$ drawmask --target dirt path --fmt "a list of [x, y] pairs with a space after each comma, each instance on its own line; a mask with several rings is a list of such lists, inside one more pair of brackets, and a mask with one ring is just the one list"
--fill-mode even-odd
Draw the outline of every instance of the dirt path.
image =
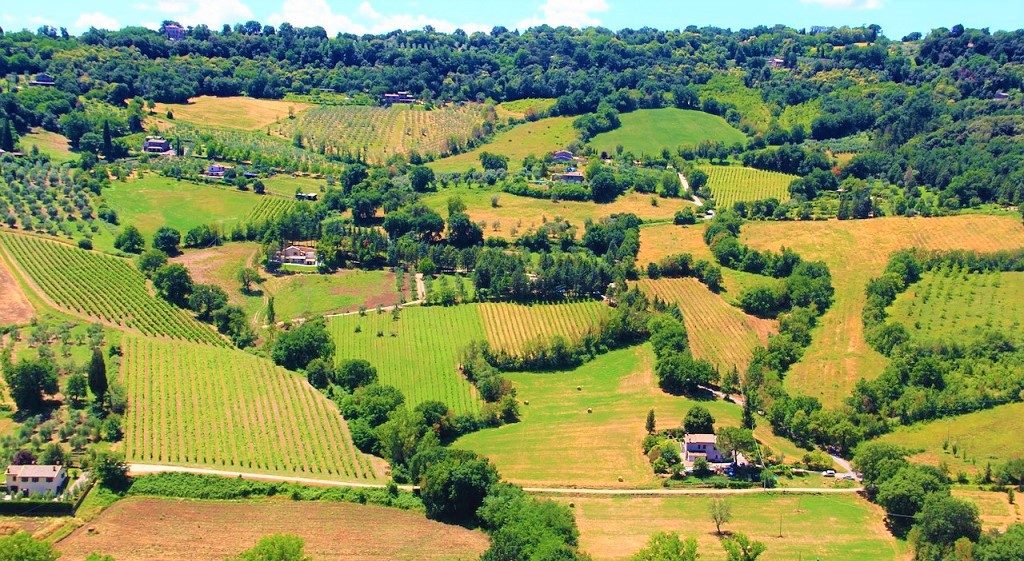
[[[535, 494], [581, 496], [634, 496], [638, 497], [692, 495], [739, 495], [765, 493], [804, 494], [847, 494], [860, 492], [863, 488], [783, 488], [767, 489], [759, 487], [746, 489], [719, 489], [711, 488], [689, 489], [605, 489], [562, 487], [524, 487], [525, 492]], [[161, 473], [188, 473], [262, 481], [287, 482], [309, 485], [372, 489], [386, 488], [385, 484], [350, 482], [318, 479], [295, 476], [286, 476], [221, 470], [206, 468], [153, 464], [139, 464], [133, 463], [129, 465], [130, 475], [147, 475]], [[412, 491], [417, 487], [406, 485], [400, 485], [401, 490]]]
[[691, 196], [691, 200], [698, 206], [703, 206], [703, 202], [695, 193], [690, 190], [689, 184], [686, 178], [682, 172], [679, 172], [678, 175], [684, 191], [690, 192]]
[[422, 273], [416, 273], [415, 276], [417, 292], [417, 299], [420, 301], [426, 301], [426, 290], [424, 281]]

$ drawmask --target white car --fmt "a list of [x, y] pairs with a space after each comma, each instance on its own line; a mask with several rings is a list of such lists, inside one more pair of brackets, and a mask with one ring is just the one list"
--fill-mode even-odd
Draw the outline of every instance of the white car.
[[835, 470], [833, 470], [829, 469], [822, 472], [822, 476], [827, 477], [834, 477], [837, 475], [836, 474]]

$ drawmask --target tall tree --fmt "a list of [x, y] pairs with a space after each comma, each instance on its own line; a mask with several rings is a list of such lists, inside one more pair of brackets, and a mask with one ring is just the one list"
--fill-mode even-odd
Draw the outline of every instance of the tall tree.
[[89, 387], [96, 398], [97, 402], [102, 402], [108, 389], [108, 382], [106, 374], [106, 367], [102, 352], [97, 346], [93, 351], [88, 371], [88, 377]]
[[724, 499], [720, 498], [715, 498], [708, 505], [709, 513], [716, 527], [716, 531], [720, 536], [722, 533], [721, 526], [732, 519], [731, 504]]

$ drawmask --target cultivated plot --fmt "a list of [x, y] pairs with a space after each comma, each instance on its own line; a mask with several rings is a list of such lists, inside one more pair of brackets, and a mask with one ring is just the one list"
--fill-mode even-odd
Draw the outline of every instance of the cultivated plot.
[[591, 300], [571, 303], [526, 305], [511, 303], [484, 303], [479, 305], [479, 310], [482, 317], [487, 339], [494, 348], [513, 354], [520, 354], [533, 342], [547, 339], [554, 335], [560, 335], [571, 341], [598, 327], [601, 321], [610, 315], [610, 308], [602, 302]]
[[741, 166], [727, 166], [706, 165], [700, 167], [708, 176], [708, 185], [719, 209], [731, 209], [736, 202], [748, 202], [772, 198], [782, 201], [789, 200], [788, 186], [797, 176], [776, 172], [760, 170]]

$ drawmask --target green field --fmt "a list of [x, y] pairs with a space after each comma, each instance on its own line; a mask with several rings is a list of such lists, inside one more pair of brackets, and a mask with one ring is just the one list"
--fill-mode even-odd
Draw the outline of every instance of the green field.
[[129, 395], [129, 409], [125, 421], [125, 453], [129, 460], [145, 463], [209, 466], [221, 468], [355, 480], [377, 479], [379, 475], [370, 458], [355, 449], [346, 425], [334, 404], [306, 383], [302, 377], [242, 351], [130, 336], [123, 340], [124, 357], [121, 376]]
[[[732, 508], [733, 520], [723, 526], [723, 530], [743, 533], [767, 545], [767, 551], [757, 559], [764, 561], [826, 560], [831, 561], [900, 561], [905, 559], [905, 544], [896, 540], [884, 526], [880, 509], [857, 495], [775, 495], [768, 494], [726, 497]], [[567, 503], [572, 502], [580, 533], [581, 549], [600, 561], [625, 559], [643, 547], [652, 533], [660, 531], [678, 532], [683, 538], [694, 537], [698, 541], [701, 560], [725, 560], [725, 554], [708, 513], [709, 496], [642, 498], [573, 497], [558, 500]]]
[[578, 137], [572, 125], [573, 117], [552, 117], [516, 126], [495, 135], [491, 141], [471, 151], [436, 161], [428, 165], [437, 173], [454, 172], [462, 172], [471, 168], [482, 169], [479, 156], [482, 152], [487, 152], [509, 156], [509, 171], [516, 171], [522, 168], [522, 160], [529, 155], [542, 156], [547, 153], [562, 149]]
[[638, 154], [656, 155], [661, 153], [663, 147], [674, 151], [681, 146], [693, 147], [706, 140], [721, 141], [728, 145], [745, 140], [745, 134], [731, 126], [721, 117], [698, 111], [673, 108], [643, 109], [621, 115], [621, 127], [595, 136], [590, 143], [598, 152], [615, 153], [617, 146], [621, 145], [625, 150]]
[[[898, 444], [914, 451], [913, 460], [932, 465], [947, 464], [954, 475], [961, 471], [972, 473], [985, 469], [988, 463], [997, 466], [1008, 459], [1024, 457], [1024, 441], [1020, 436], [1024, 430], [1024, 403], [1013, 403], [967, 414], [899, 428], [889, 434], [879, 437], [881, 441]], [[952, 453], [954, 444], [958, 453]]]
[[790, 198], [788, 189], [790, 184], [797, 176], [776, 172], [738, 166], [702, 165], [700, 169], [708, 174], [708, 185], [718, 207], [722, 209], [732, 208], [733, 204], [740, 201], [748, 202], [772, 198], [784, 201]]
[[475, 389], [458, 370], [459, 352], [471, 342], [483, 338], [484, 329], [476, 306], [465, 305], [452, 307], [413, 307], [402, 309], [396, 322], [390, 312], [379, 313], [375, 310], [367, 311], [365, 317], [357, 314], [329, 318], [328, 328], [337, 346], [336, 359], [359, 358], [369, 360], [377, 369], [382, 383], [393, 385], [402, 390], [408, 405], [412, 406], [428, 400], [438, 400], [448, 404], [457, 413], [476, 412], [481, 404]]
[[[644, 421], [648, 409], [655, 409], [659, 428], [679, 426], [685, 414], [696, 402], [664, 393], [657, 386], [652, 369], [654, 358], [648, 345], [610, 352], [572, 371], [544, 373], [516, 373], [506, 375], [515, 384], [522, 411], [522, 420], [517, 423], [464, 436], [455, 443], [456, 447], [475, 451], [490, 457], [505, 478], [522, 485], [608, 487], [656, 486], [658, 481], [640, 447], [645, 434]], [[722, 401], [701, 402], [711, 410], [719, 425], [739, 426], [741, 413], [739, 406]], [[795, 446], [760, 428], [757, 437], [792, 460], [799, 452]]]
[[504, 102], [497, 104], [496, 108], [500, 117], [504, 115], [520, 118], [524, 118], [531, 110], [534, 114], [539, 114], [547, 111], [558, 101], [554, 98], [528, 98], [517, 100]]
[[249, 213], [244, 222], [255, 223], [259, 223], [268, 221], [274, 219], [291, 210], [296, 204], [295, 200], [282, 197], [266, 196], [262, 196]]
[[526, 305], [511, 303], [482, 303], [479, 307], [488, 340], [493, 347], [517, 355], [539, 338], [545, 338], [555, 335], [560, 335], [572, 340], [597, 327], [602, 320], [610, 315], [611, 308], [602, 302], [592, 300], [554, 305]]
[[150, 294], [147, 289], [145, 278], [129, 261], [95, 252], [85, 251], [69, 245], [32, 236], [6, 234], [0, 234], [0, 245], [8, 257], [12, 258], [44, 295], [63, 310], [84, 317], [97, 319], [112, 325], [134, 329], [145, 335], [167, 337], [216, 345], [226, 345], [226, 341], [216, 334], [211, 328], [200, 323], [185, 312]]
[[772, 118], [771, 111], [759, 92], [746, 86], [740, 74], [733, 73], [728, 75], [718, 74], [713, 77], [705, 84], [699, 87], [699, 94], [702, 102], [709, 98], [714, 99], [723, 104], [734, 106], [741, 117], [741, 124], [745, 124], [760, 132], [767, 130]]
[[997, 272], [972, 274], [963, 269], [949, 267], [924, 274], [921, 280], [899, 295], [889, 310], [890, 318], [902, 323], [915, 335], [925, 340], [944, 340], [959, 339], [969, 332], [983, 330], [993, 330], [1003, 333], [1020, 335], [1024, 316], [1024, 272]]
[[280, 321], [334, 312], [355, 311], [361, 306], [372, 309], [378, 305], [389, 306], [398, 303], [399, 295], [396, 287], [394, 273], [378, 270], [343, 270], [332, 274], [297, 274], [272, 277], [264, 283], [264, 289], [275, 298], [275, 312]]
[[226, 232], [235, 224], [247, 218], [265, 197], [228, 188], [199, 184], [148, 174], [142, 179], [123, 182], [115, 181], [103, 191], [103, 201], [117, 212], [120, 224], [133, 224], [148, 238], [159, 228], [166, 225], [179, 230], [184, 235], [187, 230], [202, 224], [216, 225]]
[[69, 142], [67, 138], [57, 133], [40, 128], [33, 128], [31, 132], [23, 136], [19, 141], [25, 150], [30, 150], [34, 146], [38, 148], [40, 153], [47, 155], [56, 163], [61, 163], [75, 160], [76, 156], [71, 152]]

